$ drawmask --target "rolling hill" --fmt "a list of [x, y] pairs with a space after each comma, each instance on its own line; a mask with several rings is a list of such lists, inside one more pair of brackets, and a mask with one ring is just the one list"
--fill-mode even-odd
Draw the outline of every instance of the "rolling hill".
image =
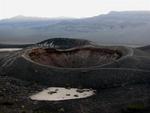
[[33, 43], [41, 41], [45, 39], [59, 37], [67, 37], [78, 38], [87, 39], [103, 44], [116, 44], [120, 45], [139, 46], [148, 45], [150, 42], [150, 31], [149, 33], [150, 25], [150, 12], [148, 11], [133, 11], [117, 12], [113, 11], [109, 13], [104, 15], [99, 15], [94, 17], [78, 19], [64, 18], [57, 18], [53, 19], [47, 18], [43, 18], [29, 17], [19, 16], [8, 19], [2, 20], [0, 22], [0, 42], [3, 43]]

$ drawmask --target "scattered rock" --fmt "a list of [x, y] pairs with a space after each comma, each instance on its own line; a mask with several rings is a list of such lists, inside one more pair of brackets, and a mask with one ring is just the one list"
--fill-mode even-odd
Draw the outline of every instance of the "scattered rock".
[[82, 93], [86, 90], [81, 89], [77, 89], [76, 91], [80, 93]]
[[53, 94], [58, 92], [56, 91], [49, 91], [48, 94], [52, 95]]
[[66, 96], [70, 96], [70, 94], [66, 94]]
[[80, 97], [78, 95], [74, 95], [74, 97]]

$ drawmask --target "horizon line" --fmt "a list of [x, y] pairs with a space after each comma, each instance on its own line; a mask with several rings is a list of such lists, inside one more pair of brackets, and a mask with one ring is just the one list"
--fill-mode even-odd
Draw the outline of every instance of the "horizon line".
[[5, 20], [15, 18], [20, 18], [18, 17], [23, 18], [23, 17], [26, 18], [33, 18], [48, 19], [80, 19], [89, 18], [97, 16], [105, 15], [109, 14], [113, 12], [118, 12], [116, 13], [123, 12], [149, 12], [150, 14], [150, 10], [129, 10], [119, 11], [115, 11], [111, 10], [113, 11], [109, 11], [105, 13], [102, 13], [97, 15], [89, 16], [79, 17], [75, 17], [71, 16], [73, 17], [69, 16], [71, 17], [67, 16], [60, 16], [56, 17], [44, 16], [29, 16], [21, 14], [20, 14], [13, 16], [4, 18], [0, 18], [0, 22], [2, 20]]

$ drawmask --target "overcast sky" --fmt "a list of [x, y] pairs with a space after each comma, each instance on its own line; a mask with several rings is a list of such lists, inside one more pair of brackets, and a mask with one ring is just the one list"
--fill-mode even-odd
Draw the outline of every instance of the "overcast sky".
[[46, 17], [79, 17], [77, 18], [85, 17], [89, 17], [101, 14], [109, 13], [107, 12], [112, 11], [118, 11], [137, 10], [150, 10], [150, 0], [0, 0], [0, 19], [14, 17], [12, 16], [22, 15], [27, 16]]

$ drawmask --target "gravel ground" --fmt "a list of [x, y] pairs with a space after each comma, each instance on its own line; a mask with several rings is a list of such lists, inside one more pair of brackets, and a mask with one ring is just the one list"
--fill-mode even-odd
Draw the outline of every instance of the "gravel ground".
[[42, 90], [43, 89], [48, 87], [46, 86], [39, 86], [38, 84], [25, 81], [23, 81], [13, 78], [5, 76], [0, 76], [0, 113], [132, 113], [149, 113], [150, 111], [150, 85], [148, 84], [135, 85], [123, 87], [114, 88], [110, 89], [101, 89], [103, 90], [97, 92], [95, 96], [84, 99], [73, 100], [65, 101], [54, 102], [42, 101], [32, 101], [29, 97], [30, 95]]

